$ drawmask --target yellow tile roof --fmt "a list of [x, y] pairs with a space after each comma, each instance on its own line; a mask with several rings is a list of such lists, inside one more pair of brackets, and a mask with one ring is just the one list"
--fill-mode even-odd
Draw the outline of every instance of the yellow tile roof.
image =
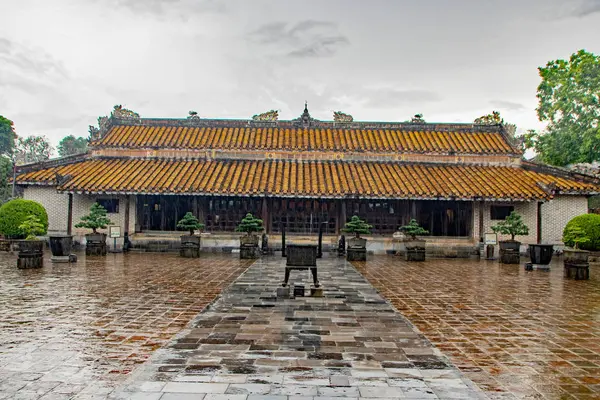
[[93, 142], [94, 147], [138, 148], [216, 149], [239, 150], [284, 150], [307, 151], [376, 152], [494, 154], [512, 154], [517, 153], [499, 132], [445, 131], [425, 130], [413, 131], [398, 129], [369, 129], [355, 128], [351, 129], [335, 128], [286, 128], [270, 127], [266, 128], [248, 127], [186, 127], [182, 126], [118, 125], [112, 127], [102, 138]]
[[43, 184], [56, 185], [56, 173], [66, 177], [65, 182], [58, 186], [58, 190], [97, 193], [152, 193], [161, 194], [256, 195], [308, 197], [419, 198], [428, 199], [491, 199], [524, 200], [545, 199], [551, 196], [537, 183], [554, 184], [557, 191], [565, 193], [589, 193], [600, 192], [600, 187], [590, 184], [514, 167], [488, 166], [412, 164], [377, 162], [294, 161], [206, 160], [126, 159], [93, 159], [21, 174], [17, 179], [18, 184]]

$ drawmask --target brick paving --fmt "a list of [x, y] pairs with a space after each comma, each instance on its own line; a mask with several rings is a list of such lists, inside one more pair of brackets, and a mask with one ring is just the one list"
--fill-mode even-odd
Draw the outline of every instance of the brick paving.
[[423, 263], [408, 263], [397, 257], [373, 257], [366, 263], [354, 263], [359, 271], [404, 315], [422, 331], [469, 378], [485, 391], [491, 398], [502, 399], [526, 398], [531, 399], [600, 399], [600, 265], [592, 265], [590, 269], [591, 277], [590, 281], [576, 281], [563, 279], [562, 260], [553, 260], [551, 272], [524, 271], [523, 264], [519, 266], [501, 265], [496, 262], [458, 259], [428, 260]]
[[72, 264], [52, 264], [47, 253], [44, 268], [35, 270], [17, 270], [16, 255], [2, 252], [0, 256], [0, 376], [0, 398], [37, 398], [50, 399], [69, 398], [77, 394], [81, 398], [100, 396], [109, 393], [133, 368], [142, 363], [158, 348], [166, 343], [252, 263], [229, 255], [207, 255], [200, 259], [184, 259], [172, 254], [110, 254], [106, 257], [87, 258], [79, 253], [79, 262]]
[[[464, 379], [442, 354], [400, 314], [346, 261], [336, 258], [325, 258], [319, 261], [319, 279], [323, 287], [323, 297], [278, 298], [276, 294], [284, 275], [285, 260], [277, 255], [257, 261], [228, 288], [167, 346], [158, 350], [148, 362], [138, 368], [123, 386], [111, 394], [109, 398], [187, 399], [272, 400], [324, 400], [336, 398], [423, 399], [476, 399], [485, 397], [472, 383]], [[311, 280], [308, 272], [293, 271], [290, 283], [303, 282], [308, 289]]]

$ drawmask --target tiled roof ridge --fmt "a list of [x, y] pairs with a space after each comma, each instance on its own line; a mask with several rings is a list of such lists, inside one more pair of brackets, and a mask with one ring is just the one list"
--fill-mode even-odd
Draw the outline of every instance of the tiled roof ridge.
[[453, 123], [427, 122], [423, 123], [384, 121], [357, 121], [347, 122], [312, 120], [309, 126], [300, 125], [296, 120], [258, 121], [252, 119], [202, 118], [195, 119], [183, 118], [120, 118], [112, 116], [108, 119], [107, 129], [111, 126], [165, 126], [198, 127], [228, 127], [273, 128], [316, 129], [320, 128], [335, 129], [393, 129], [431, 131], [449, 131], [463, 133], [500, 133], [502, 129], [501, 125], [478, 125], [471, 123]]
[[84, 161], [89, 158], [90, 154], [91, 153], [87, 152], [56, 158], [50, 159], [38, 162], [21, 165], [16, 167], [17, 173], [24, 173], [37, 170], [50, 168], [62, 166], [75, 163], [77, 162]]
[[524, 169], [532, 171], [546, 174], [558, 177], [577, 180], [583, 182], [596, 184], [600, 184], [600, 178], [590, 175], [585, 174], [580, 172], [576, 172], [568, 169], [541, 163], [531, 161], [523, 160], [521, 163], [521, 165]]

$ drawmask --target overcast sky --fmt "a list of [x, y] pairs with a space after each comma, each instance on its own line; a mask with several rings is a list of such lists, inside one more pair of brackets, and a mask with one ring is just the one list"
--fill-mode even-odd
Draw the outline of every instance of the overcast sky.
[[119, 103], [145, 117], [185, 117], [191, 109], [208, 118], [247, 118], [270, 109], [279, 109], [282, 120], [300, 116], [305, 99], [314, 118], [330, 120], [335, 109], [350, 113], [357, 120], [405, 121], [418, 112], [429, 122], [469, 122], [481, 115], [498, 109], [506, 121], [516, 123], [520, 130], [543, 127], [536, 119], [537, 67], [557, 58], [566, 58], [581, 48], [600, 54], [600, 0], [428, 0], [420, 1], [384, 0], [235, 0], [229, 1], [171, 0], [0, 0], [0, 114], [14, 121], [18, 135], [44, 134], [55, 144], [65, 135], [87, 136], [87, 127]]

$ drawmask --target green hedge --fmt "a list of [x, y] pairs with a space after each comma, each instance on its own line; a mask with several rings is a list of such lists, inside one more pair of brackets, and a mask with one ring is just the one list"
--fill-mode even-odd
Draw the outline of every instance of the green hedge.
[[[569, 221], [565, 227], [563, 234], [572, 226], [577, 226], [584, 231], [586, 235], [590, 240], [588, 243], [583, 243], [579, 246], [581, 249], [595, 251], [600, 250], [600, 214], [585, 214], [576, 217]], [[571, 241], [566, 241], [565, 246], [573, 247], [574, 243]]]
[[0, 208], [0, 233], [9, 238], [23, 238], [24, 236], [23, 232], [18, 228], [25, 220], [28, 215], [35, 215], [40, 219], [40, 223], [44, 226], [44, 235], [47, 231], [48, 225], [48, 216], [46, 211], [42, 205], [32, 200], [15, 199], [3, 204]]

